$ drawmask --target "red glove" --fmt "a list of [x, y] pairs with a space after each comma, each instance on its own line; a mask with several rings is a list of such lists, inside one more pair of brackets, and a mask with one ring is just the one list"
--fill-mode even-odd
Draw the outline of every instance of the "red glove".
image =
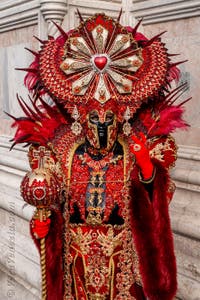
[[32, 224], [31, 224], [33, 235], [36, 237], [34, 238], [40, 239], [44, 238], [48, 234], [51, 221], [48, 217], [46, 220], [47, 221], [41, 221], [37, 219], [32, 220]]
[[153, 175], [154, 168], [149, 155], [149, 151], [146, 146], [146, 139], [145, 135], [141, 132], [139, 134], [140, 138], [139, 138], [135, 136], [131, 136], [132, 141], [133, 139], [134, 144], [131, 144], [130, 147], [130, 151], [134, 154], [136, 159], [136, 163], [139, 167], [141, 171], [142, 179], [147, 180], [151, 179]]

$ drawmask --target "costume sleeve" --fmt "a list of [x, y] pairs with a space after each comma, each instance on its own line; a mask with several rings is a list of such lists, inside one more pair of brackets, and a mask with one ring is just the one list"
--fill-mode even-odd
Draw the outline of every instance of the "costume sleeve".
[[[163, 159], [166, 154], [161, 146], [160, 144], [158, 148], [163, 150], [160, 153], [162, 161], [152, 156], [152, 161], [156, 169], [152, 191], [152, 199], [150, 199], [149, 194], [145, 188], [145, 184], [140, 181], [137, 166], [135, 166], [131, 175], [132, 181], [131, 190], [132, 202], [131, 214], [132, 212], [132, 229], [136, 250], [138, 255], [143, 286], [146, 297], [150, 300], [172, 300], [176, 292], [177, 287], [176, 272], [176, 264], [174, 252], [173, 240], [168, 209], [169, 196], [169, 192], [171, 189], [171, 181], [168, 172], [169, 163]], [[165, 144], [168, 140], [165, 138], [162, 142]], [[171, 155], [169, 155], [169, 161], [173, 161]], [[172, 154], [172, 150], [165, 150], [171, 152], [167, 154]], [[155, 151], [152, 146], [152, 152], [155, 153]], [[157, 142], [154, 146], [159, 144], [158, 139]]]
[[[166, 170], [168, 170], [175, 166], [175, 162], [177, 158], [177, 145], [175, 144], [175, 140], [170, 136], [163, 136], [159, 137], [155, 137], [152, 139], [148, 140], [148, 147], [151, 160], [158, 161], [162, 167], [163, 166]], [[152, 201], [153, 190], [154, 186], [154, 181], [156, 172], [156, 168], [154, 165], [154, 169], [152, 177], [148, 180], [144, 180], [142, 177], [141, 172], [139, 172], [139, 178], [142, 183], [143, 183], [145, 188], [149, 195], [149, 200]], [[166, 193], [167, 201], [169, 204], [172, 199], [175, 189], [175, 185], [169, 176], [169, 183], [168, 190], [166, 190]]]
[[150, 154], [151, 159], [155, 159], [160, 162], [160, 166], [161, 165], [168, 170], [172, 167], [174, 167], [176, 159], [177, 159], [177, 146], [175, 143], [175, 141], [172, 136], [169, 135], [165, 136], [155, 137], [149, 140], [148, 141], [148, 146]]

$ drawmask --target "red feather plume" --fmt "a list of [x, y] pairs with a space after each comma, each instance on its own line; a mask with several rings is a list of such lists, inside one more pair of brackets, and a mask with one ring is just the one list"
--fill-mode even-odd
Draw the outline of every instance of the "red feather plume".
[[[134, 127], [140, 131], [142, 127], [145, 134], [146, 134], [148, 138], [155, 136], [172, 134], [176, 129], [187, 129], [189, 126], [186, 121], [183, 120], [184, 109], [183, 105], [192, 98], [189, 98], [182, 102], [178, 105], [174, 105], [177, 99], [185, 92], [187, 88], [187, 84], [185, 83], [170, 91], [166, 92], [165, 95], [159, 96], [162, 98], [155, 99], [151, 104], [149, 103], [148, 107], [141, 109], [138, 113], [137, 120], [137, 124], [133, 124], [133, 128]], [[176, 75], [179, 74], [179, 71], [175, 70]]]
[[168, 82], [170, 82], [174, 80], [176, 83], [177, 85], [180, 79], [181, 73], [179, 68], [175, 66], [172, 66], [169, 70], [167, 78]]
[[147, 134], [148, 137], [152, 137], [158, 135], [167, 135], [173, 132], [177, 129], [185, 129], [189, 126], [182, 118], [184, 111], [183, 107], [177, 106], [168, 106], [170, 107], [166, 107], [155, 116], [153, 115], [152, 117], [152, 113], [150, 110], [145, 112], [142, 117], [142, 122], [147, 129], [148, 129]]
[[21, 143], [27, 143], [28, 145], [32, 143], [44, 145], [54, 136], [55, 131], [59, 126], [68, 124], [68, 120], [62, 115], [56, 106], [52, 107], [45, 102], [40, 98], [40, 106], [36, 105], [32, 100], [33, 109], [30, 108], [23, 100], [18, 97], [18, 101], [26, 116], [21, 118], [16, 118], [8, 114], [11, 117], [15, 120], [12, 126], [17, 128], [15, 136], [12, 140], [14, 142], [11, 148], [12, 149], [16, 144]]

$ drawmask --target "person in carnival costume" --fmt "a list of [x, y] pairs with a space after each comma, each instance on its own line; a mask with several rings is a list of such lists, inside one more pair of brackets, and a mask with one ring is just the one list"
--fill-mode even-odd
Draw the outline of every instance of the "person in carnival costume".
[[[40, 252], [42, 276], [42, 299], [53, 300], [172, 300], [177, 291], [176, 266], [168, 210], [168, 206], [174, 191], [174, 185], [169, 176], [169, 168], [175, 165], [177, 148], [174, 139], [169, 135], [177, 128], [186, 128], [187, 125], [182, 118], [183, 110], [182, 104], [175, 105], [175, 101], [185, 88], [185, 83], [171, 90], [170, 81], [179, 79], [179, 71], [175, 64], [170, 61], [170, 57], [159, 35], [149, 40], [137, 31], [140, 21], [135, 28], [121, 26], [119, 22], [120, 16], [116, 21], [102, 13], [95, 15], [84, 21], [80, 15], [80, 26], [66, 33], [56, 23], [61, 35], [57, 38], [50, 37], [45, 41], [40, 41], [43, 45], [38, 53], [30, 50], [36, 58], [26, 71], [25, 84], [32, 93], [32, 107], [28, 106], [22, 98], [17, 98], [26, 116], [21, 118], [14, 118], [13, 126], [17, 127], [13, 145], [26, 142], [30, 147], [28, 153], [31, 170], [24, 178], [21, 185], [21, 194], [25, 201], [37, 207], [30, 224], [32, 236]], [[47, 96], [53, 101], [54, 105], [47, 104]]]

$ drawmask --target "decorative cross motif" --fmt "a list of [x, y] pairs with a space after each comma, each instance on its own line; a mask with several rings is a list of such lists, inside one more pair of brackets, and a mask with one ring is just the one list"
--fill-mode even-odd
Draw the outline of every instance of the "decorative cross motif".
[[44, 168], [44, 165], [46, 161], [46, 159], [50, 157], [50, 150], [47, 150], [44, 146], [40, 146], [37, 150], [35, 148], [33, 151], [33, 156], [35, 160], [38, 160], [38, 167], [40, 168]]

